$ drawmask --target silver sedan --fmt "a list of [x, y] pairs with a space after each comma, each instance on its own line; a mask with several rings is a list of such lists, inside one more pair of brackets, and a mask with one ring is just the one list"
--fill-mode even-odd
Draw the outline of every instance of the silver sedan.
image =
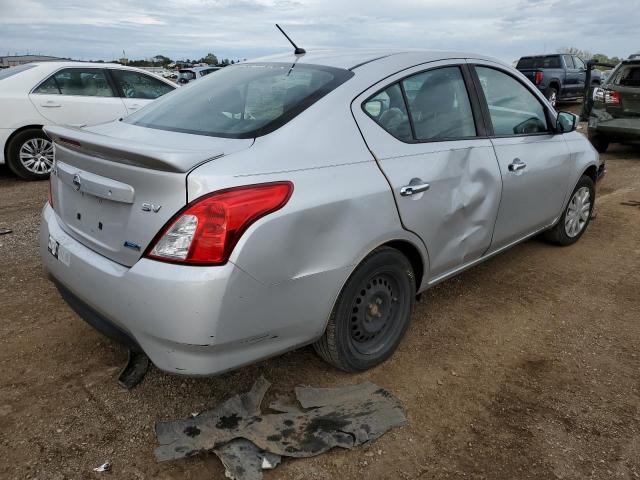
[[50, 201], [44, 208], [40, 236], [42, 260], [65, 299], [82, 317], [100, 331], [146, 353], [158, 368], [178, 374], [212, 375], [311, 343], [325, 360], [346, 371], [362, 371], [383, 362], [398, 346], [409, 324], [416, 294], [538, 233], [557, 245], [570, 245], [582, 237], [589, 223], [595, 199], [595, 182], [605, 171], [594, 149], [576, 129], [575, 115], [555, 112], [542, 95], [516, 70], [488, 57], [464, 53], [353, 51], [342, 50], [280, 55], [225, 68], [118, 121], [82, 129], [46, 127], [56, 147]]

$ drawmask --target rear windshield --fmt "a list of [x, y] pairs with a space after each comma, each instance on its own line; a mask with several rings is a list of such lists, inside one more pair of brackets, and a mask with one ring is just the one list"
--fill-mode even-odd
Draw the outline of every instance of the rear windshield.
[[18, 66], [0, 70], [0, 80], [10, 77], [16, 74], [21, 72], [35, 67], [35, 65], [27, 64], [23, 64], [25, 65], [20, 65]]
[[182, 79], [191, 80], [196, 78], [195, 72], [194, 72], [190, 70], [180, 70], [178, 76], [179, 79]]
[[634, 87], [640, 87], [640, 63], [636, 64], [624, 64], [620, 65], [616, 72], [613, 74], [612, 81], [615, 85]]
[[142, 110], [126, 118], [126, 122], [146, 127], [195, 134], [232, 138], [251, 138], [269, 133], [287, 122], [351, 77], [353, 73], [347, 70], [323, 66], [303, 64], [265, 63], [255, 64], [247, 63], [224, 68], [186, 87], [161, 98]]
[[519, 60], [516, 69], [532, 69], [555, 68], [561, 68], [560, 57], [556, 55], [549, 56], [524, 57]]

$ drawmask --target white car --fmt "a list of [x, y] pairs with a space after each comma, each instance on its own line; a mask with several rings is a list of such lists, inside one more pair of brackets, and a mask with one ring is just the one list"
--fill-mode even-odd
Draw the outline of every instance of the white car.
[[0, 71], [0, 160], [0, 164], [7, 163], [12, 172], [25, 179], [47, 179], [53, 163], [53, 148], [51, 142], [41, 128], [45, 125], [62, 125], [76, 127], [90, 126], [115, 120], [139, 109], [156, 98], [174, 90], [176, 85], [162, 78], [139, 69], [115, 64], [75, 62], [37, 62], [23, 65]]

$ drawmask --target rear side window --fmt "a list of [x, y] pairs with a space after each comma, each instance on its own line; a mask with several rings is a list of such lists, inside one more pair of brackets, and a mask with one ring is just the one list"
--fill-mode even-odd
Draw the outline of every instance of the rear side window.
[[557, 55], [551, 55], [553, 56], [524, 57], [519, 60], [516, 69], [531, 69], [554, 68], [561, 68], [560, 57]]
[[386, 131], [401, 141], [409, 142], [413, 140], [409, 119], [402, 92], [398, 83], [397, 83], [379, 92], [364, 102], [363, 107], [364, 111]]
[[519, 135], [540, 133], [548, 131], [547, 121], [543, 105], [528, 88], [509, 75], [496, 69], [478, 66], [476, 69], [479, 81], [488, 105], [491, 120], [495, 135]]
[[309, 64], [271, 63], [252, 64], [247, 63], [225, 68], [196, 82], [188, 88], [180, 89], [175, 93], [159, 99], [143, 110], [128, 117], [124, 121], [145, 127], [196, 134], [233, 138], [251, 138], [271, 132], [290, 120], [354, 75], [351, 71], [342, 69]]
[[160, 80], [139, 72], [125, 70], [113, 69], [111, 71], [125, 98], [150, 99], [155, 99], [173, 90], [173, 88]]
[[444, 67], [423, 72], [406, 78], [375, 94], [363, 103], [363, 110], [384, 129], [399, 140], [420, 142], [459, 139], [475, 137], [477, 133], [470, 102], [460, 67]]
[[405, 79], [402, 83], [405, 90], [410, 113], [415, 132], [415, 136], [418, 141], [428, 141], [444, 139], [457, 139], [476, 136], [476, 130], [470, 103], [463, 77], [459, 67], [446, 67], [424, 72]]
[[106, 78], [104, 71], [100, 69], [69, 68], [58, 71], [46, 80], [35, 89], [33, 93], [46, 94], [57, 94], [77, 96], [115, 97], [115, 95]]

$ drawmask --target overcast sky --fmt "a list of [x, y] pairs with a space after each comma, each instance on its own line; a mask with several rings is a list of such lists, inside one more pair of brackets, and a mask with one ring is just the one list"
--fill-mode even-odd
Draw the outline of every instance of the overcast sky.
[[274, 27], [274, 23], [279, 22], [297, 42], [306, 49], [330, 47], [379, 47], [439, 49], [471, 51], [494, 56], [509, 62], [525, 54], [552, 52], [563, 46], [572, 46], [593, 52], [625, 57], [640, 50], [640, 0], [439, 0], [237, 0], [143, 0], [137, 1], [115, 0], [0, 0], [0, 55], [34, 53], [85, 59], [119, 59], [124, 49], [129, 59], [146, 58], [161, 54], [174, 58], [199, 58], [212, 51], [220, 58], [250, 58], [289, 49], [286, 41]]

